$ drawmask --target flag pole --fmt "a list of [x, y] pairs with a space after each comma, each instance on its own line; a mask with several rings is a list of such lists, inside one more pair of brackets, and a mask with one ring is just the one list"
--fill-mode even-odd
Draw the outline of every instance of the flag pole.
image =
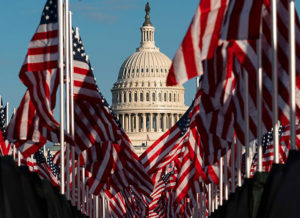
[[235, 156], [236, 150], [235, 150], [236, 139], [235, 137], [235, 141], [233, 144], [232, 142], [231, 151], [231, 192], [233, 193], [235, 190]]
[[9, 122], [9, 102], [7, 102], [6, 105], [6, 128], [8, 126]]
[[[69, 11], [69, 41], [70, 47], [69, 51], [70, 75], [70, 112], [71, 118], [70, 116], [70, 121], [71, 127], [70, 125], [71, 135], [74, 140], [75, 131], [74, 126], [74, 93], [74, 87], [73, 80], [74, 82], [73, 73], [73, 45], [72, 26], [72, 13], [73, 12]], [[75, 147], [73, 146], [71, 147], [72, 165], [72, 195], [73, 205], [75, 205]]]
[[246, 177], [249, 178], [250, 178], [250, 164], [249, 160], [250, 156], [249, 147], [249, 105], [248, 96], [249, 98], [248, 81], [248, 72], [244, 71], [244, 86], [245, 90], [244, 95], [244, 108], [245, 126], [245, 140], [244, 144], [246, 148], [246, 156], [245, 161], [246, 161], [245, 165], [246, 171]]
[[[65, 65], [66, 83], [65, 87], [66, 93], [66, 101], [65, 103], [66, 107], [65, 112], [66, 110], [66, 129], [67, 133], [70, 133], [70, 75], [69, 54], [70, 50], [69, 37], [70, 39], [69, 32], [69, 14], [68, 16], [69, 8], [69, 0], [65, 0], [64, 15], [64, 29], [65, 39], [64, 43], [65, 51]], [[66, 193], [66, 197], [69, 201], [70, 199], [70, 150], [69, 145], [70, 144], [66, 143]]]
[[99, 218], [99, 197], [97, 194], [95, 197], [95, 208], [94, 206], [95, 210], [94, 208], [95, 213], [94, 217], [97, 218]]
[[262, 172], [262, 18], [261, 16], [260, 23], [260, 29], [259, 38], [257, 42], [257, 55], [258, 61], [257, 80], [257, 139], [258, 159], [258, 167], [257, 171], [260, 172]]
[[[84, 205], [84, 201], [81, 200], [84, 198], [81, 198], [80, 194], [81, 186], [81, 182], [82, 180], [82, 184], [84, 180], [83, 177], [81, 181], [80, 180], [80, 175], [81, 171], [80, 166], [80, 157], [78, 154], [77, 165], [77, 188], [78, 196], [78, 200], [77, 207], [79, 211], [80, 209], [81, 202], [83, 206]], [[80, 38], [79, 37], [79, 29], [77, 26], [75, 30], [76, 37]], [[73, 116], [72, 114], [73, 118], [72, 118], [73, 120], [73, 129], [74, 127], [74, 100], [73, 102], [73, 110], [72, 108]], [[73, 91], [74, 85], [73, 81], [71, 87], [73, 93]], [[72, 73], [72, 81], [73, 79], [74, 74]], [[73, 66], [72, 68], [72, 72], [73, 72]], [[71, 99], [75, 100], [73, 98]], [[73, 94], [71, 95], [73, 96]], [[83, 192], [82, 195], [83, 196]]]
[[219, 202], [221, 206], [223, 203], [223, 167], [224, 157], [222, 157], [220, 158], [219, 167]]
[[226, 147], [226, 152], [224, 156], [224, 199], [227, 200], [228, 200], [228, 170], [227, 172], [228, 168], [228, 147]]
[[274, 163], [279, 163], [279, 136], [278, 129], [279, 131], [278, 122], [278, 84], [277, 80], [278, 76], [277, 70], [277, 5], [276, 0], [272, 0], [271, 3], [271, 7], [272, 27], [272, 88], [273, 92], [272, 99], [273, 119], [273, 131], [274, 151]]
[[85, 203], [85, 194], [86, 196], [85, 189], [85, 168], [82, 167], [81, 169], [82, 177], [82, 210], [84, 214], [85, 212], [85, 208], [86, 210]]
[[208, 215], [210, 216], [211, 215], [212, 207], [212, 197], [211, 184], [208, 184]]
[[237, 166], [238, 164], [237, 169], [237, 174], [238, 182], [237, 186], [240, 187], [241, 187], [242, 182], [241, 179], [242, 179], [241, 172], [241, 161], [242, 157], [241, 153], [242, 155], [241, 145], [240, 141], [237, 139], [236, 138], [237, 144]]
[[295, 55], [296, 57], [295, 46], [295, 4], [294, 0], [289, 0], [289, 55], [290, 85], [290, 129], [291, 135], [290, 133], [291, 141], [291, 148], [292, 150], [296, 150], [296, 144], [295, 140], [296, 140], [295, 119], [296, 104], [295, 101], [295, 91], [296, 71], [296, 67], [295, 69], [296, 64]]
[[58, 7], [59, 33], [59, 57], [58, 66], [60, 73], [60, 136], [61, 156], [61, 162], [60, 160], [61, 168], [61, 185], [60, 190], [61, 194], [64, 194], [65, 192], [64, 188], [65, 184], [65, 179], [64, 152], [64, 93], [63, 89], [64, 79], [63, 58], [63, 4], [62, 0], [58, 0]]

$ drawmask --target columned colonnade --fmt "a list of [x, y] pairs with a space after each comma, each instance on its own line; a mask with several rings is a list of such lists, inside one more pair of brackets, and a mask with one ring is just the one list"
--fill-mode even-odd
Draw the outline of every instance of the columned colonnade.
[[168, 129], [170, 128], [181, 118], [182, 114], [178, 113], [120, 113], [119, 112], [118, 117], [125, 131], [129, 133], [130, 132], [164, 132]]

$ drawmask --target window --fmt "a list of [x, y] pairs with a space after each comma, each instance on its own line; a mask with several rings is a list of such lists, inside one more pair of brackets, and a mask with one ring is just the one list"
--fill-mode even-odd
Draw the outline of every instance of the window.
[[152, 67], [151, 72], [153, 72], [153, 68]]
[[150, 94], [148, 93], [146, 93], [146, 101], [150, 101]]
[[143, 93], [140, 93], [140, 101], [143, 101]]
[[176, 94], [174, 92], [174, 96], [173, 101], [176, 102]]
[[156, 72], [158, 72], [158, 69], [156, 69]]
[[137, 102], [137, 96], [138, 96], [136, 91], [134, 94], [134, 101]]
[[155, 98], [155, 93], [152, 93], [152, 101], [153, 101], [157, 100]]
[[127, 99], [126, 92], [124, 92], [124, 103], [126, 103]]
[[143, 68], [142, 67], [141, 72], [143, 72]]
[[139, 69], [137, 69], [137, 72], [139, 72]]
[[133, 101], [132, 100], [132, 95], [130, 91], [129, 93], [129, 102]]
[[122, 101], [122, 96], [120, 92], [119, 94], [119, 103], [123, 102]]
[[169, 94], [169, 100], [171, 103], [172, 100], [172, 96], [170, 92]]
[[166, 103], [167, 99], [167, 93], [164, 93], [164, 100]]
[[162, 97], [160, 92], [158, 95], [159, 101], [162, 101], [162, 98], [160, 97]]
[[148, 72], [148, 68], [146, 68], [146, 72]]

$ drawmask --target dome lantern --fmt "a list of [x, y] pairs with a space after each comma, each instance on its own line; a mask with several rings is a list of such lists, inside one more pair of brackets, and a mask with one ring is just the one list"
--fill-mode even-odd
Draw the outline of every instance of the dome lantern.
[[154, 37], [154, 33], [155, 29], [152, 25], [151, 21], [150, 20], [150, 7], [148, 1], [145, 7], [146, 16], [145, 14], [145, 21], [140, 29], [141, 31], [141, 40], [140, 47], [136, 49], [138, 50], [136, 51], [151, 50], [159, 50], [155, 45]]

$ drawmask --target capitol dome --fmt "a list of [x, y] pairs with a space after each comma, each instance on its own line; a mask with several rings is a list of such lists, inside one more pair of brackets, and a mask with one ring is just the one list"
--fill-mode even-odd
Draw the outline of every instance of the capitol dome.
[[141, 31], [141, 40], [140, 47], [135, 50], [137, 51], [127, 58], [121, 66], [117, 80], [112, 89], [112, 109], [117, 115], [123, 127], [133, 144], [135, 149], [138, 154], [142, 153], [145, 149], [160, 137], [165, 132], [175, 124], [185, 112], [187, 108], [184, 104], [184, 89], [181, 85], [169, 87], [166, 86], [166, 79], [172, 61], [155, 46], [154, 35], [155, 28], [152, 25], [149, 14], [150, 10], [148, 2], [145, 10], [146, 12], [145, 21], [140, 29]]

